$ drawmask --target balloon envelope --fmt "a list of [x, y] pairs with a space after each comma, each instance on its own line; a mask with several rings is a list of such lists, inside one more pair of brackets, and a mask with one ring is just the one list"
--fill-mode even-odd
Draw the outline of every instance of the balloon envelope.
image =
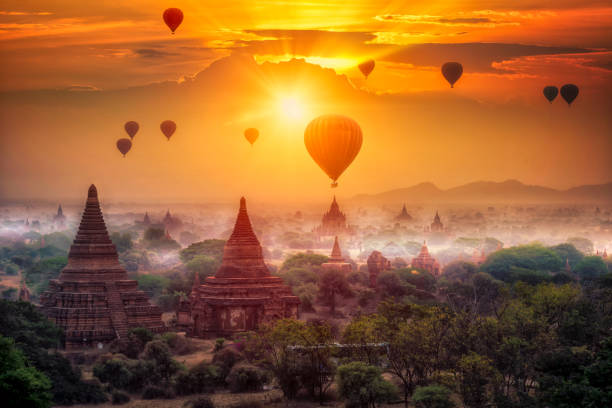
[[462, 75], [463, 71], [463, 68], [461, 64], [457, 62], [448, 62], [443, 65], [441, 69], [442, 73], [445, 78], [450, 84], [452, 89], [457, 81]]
[[124, 157], [130, 150], [132, 146], [132, 144], [131, 140], [126, 138], [121, 138], [123, 139], [119, 139], [116, 143], [117, 149], [122, 153]]
[[568, 104], [569, 106], [575, 100], [579, 93], [579, 87], [573, 84], [566, 84], [561, 87], [560, 92], [562, 97]]
[[332, 187], [337, 186], [337, 180], [340, 176], [353, 161], [359, 152], [362, 144], [362, 132], [358, 124], [353, 120], [347, 117], [339, 115], [323, 115], [312, 120], [306, 128], [304, 135], [304, 142], [307, 149], [312, 158], [327, 175], [333, 180]]
[[375, 61], [373, 60], [368, 60], [358, 65], [358, 67], [361, 72], [365, 77], [367, 79], [369, 75], [373, 70], [375, 66]]
[[259, 135], [259, 131], [257, 129], [253, 128], [249, 128], [244, 131], [244, 135], [245, 137], [252, 146], [257, 139]]
[[130, 137], [132, 140], [138, 131], [139, 129], [139, 125], [137, 122], [133, 121], [129, 121], [125, 123], [124, 128], [126, 132]]
[[553, 102], [553, 101], [557, 96], [559, 92], [558, 88], [555, 86], [547, 86], [543, 89], [543, 93], [547, 100], [551, 103]]
[[167, 121], [163, 121], [160, 125], [161, 132], [168, 138], [166, 139], [170, 140], [170, 138], [176, 130], [176, 123], [170, 120], [165, 120]]
[[177, 8], [169, 8], [164, 11], [163, 16], [164, 21], [171, 30], [173, 34], [183, 20], [183, 14], [181, 10]]

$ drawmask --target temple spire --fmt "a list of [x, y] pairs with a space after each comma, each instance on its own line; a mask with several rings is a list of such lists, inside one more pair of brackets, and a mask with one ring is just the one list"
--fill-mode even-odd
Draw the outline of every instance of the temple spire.
[[338, 240], [338, 237], [336, 236], [334, 241], [333, 248], [331, 254], [330, 261], [334, 262], [332, 261], [340, 262], [344, 260], [342, 256], [342, 255]]

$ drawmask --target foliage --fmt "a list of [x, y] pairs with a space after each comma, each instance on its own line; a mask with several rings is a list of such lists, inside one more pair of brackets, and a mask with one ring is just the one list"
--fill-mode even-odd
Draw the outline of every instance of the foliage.
[[197, 350], [197, 348], [193, 340], [187, 337], [178, 334], [174, 332], [167, 332], [162, 335], [161, 339], [167, 343], [171, 350], [173, 354], [178, 355], [183, 355], [191, 353]]
[[24, 274], [27, 285], [31, 288], [33, 288], [33, 293], [37, 295], [46, 289], [49, 280], [56, 279], [59, 275], [61, 270], [67, 265], [68, 259], [64, 256], [59, 256], [57, 257], [48, 258], [37, 261], [32, 265], [24, 270]]
[[470, 262], [463, 261], [459, 260], [450, 263], [444, 267], [442, 274], [444, 278], [450, 281], [459, 281], [463, 283], [468, 281], [477, 273], [477, 269], [476, 265]]
[[110, 238], [119, 253], [122, 253], [132, 249], [133, 245], [132, 237], [130, 233], [128, 232], [122, 234], [118, 232], [115, 232], [110, 235]]
[[370, 407], [375, 408], [377, 403], [384, 402], [388, 402], [395, 398], [396, 392], [395, 387], [389, 382], [383, 379], [379, 368], [374, 366], [368, 365], [362, 362], [355, 361], [338, 367], [338, 387], [340, 395], [348, 402], [346, 406], [368, 408]]
[[457, 365], [457, 369], [459, 376], [459, 391], [462, 397], [465, 406], [471, 408], [483, 408], [488, 406], [488, 401], [487, 386], [494, 380], [497, 374], [489, 359], [470, 351], [469, 354], [462, 356]]
[[336, 303], [336, 295], [338, 295], [346, 297], [352, 294], [344, 273], [337, 270], [331, 269], [322, 271], [319, 277], [319, 297], [325, 301], [330, 307], [330, 311], [332, 315], [335, 313]]
[[180, 364], [173, 359], [168, 344], [162, 340], [154, 340], [147, 343], [140, 357], [141, 360], [147, 360], [152, 362], [156, 373], [163, 379], [167, 380], [180, 369]]
[[217, 239], [210, 239], [188, 245], [188, 247], [180, 251], [179, 256], [182, 262], [186, 264], [198, 255], [211, 257], [212, 258], [219, 262], [222, 260], [224, 246], [226, 241]]
[[281, 269], [281, 273], [285, 273], [284, 272], [294, 268], [302, 268], [312, 270], [318, 270], [317, 267], [320, 267], [321, 264], [327, 262], [329, 258], [327, 256], [311, 253], [298, 253], [290, 256], [283, 262]]
[[567, 243], [570, 244], [585, 255], [589, 255], [593, 253], [594, 249], [594, 246], [592, 241], [588, 239], [581, 237], [572, 237], [567, 239]]
[[142, 398], [146, 400], [154, 399], [167, 398], [171, 398], [172, 396], [167, 390], [159, 386], [149, 385], [144, 388], [142, 395]]
[[45, 245], [54, 247], [62, 251], [68, 251], [72, 242], [71, 238], [65, 234], [60, 232], [55, 232], [48, 234], [44, 235]]
[[451, 392], [448, 388], [438, 385], [417, 387], [412, 395], [412, 399], [415, 404], [415, 408], [452, 408], [456, 406], [450, 398]]
[[434, 292], [436, 288], [436, 278], [432, 274], [427, 271], [423, 270], [419, 270], [412, 268], [406, 269], [400, 269], [396, 271], [400, 278], [409, 285], [416, 287], [417, 289], [429, 292]]
[[196, 255], [188, 261], [185, 265], [187, 269], [193, 277], [197, 273], [201, 281], [207, 277], [215, 274], [221, 263], [222, 262], [210, 256], [206, 255]]
[[231, 392], [237, 393], [240, 392], [249, 392], [260, 391], [263, 389], [263, 385], [268, 381], [264, 371], [252, 365], [243, 363], [240, 363], [233, 366], [229, 374], [226, 379], [228, 385]]
[[385, 271], [380, 273], [377, 279], [377, 288], [380, 292], [383, 297], [390, 297], [399, 298], [404, 296], [411, 292], [414, 287], [410, 285], [403, 281], [395, 271]]
[[567, 260], [569, 263], [571, 268], [573, 268], [581, 261], [584, 256], [584, 254], [578, 250], [577, 250], [575, 246], [569, 243], [565, 243], [549, 247], [565, 262]]
[[174, 240], [170, 238], [166, 237], [166, 233], [163, 229], [151, 227], [146, 230], [144, 234], [143, 243], [145, 247], [152, 250], [163, 251], [170, 251], [180, 249], [180, 245]]
[[51, 383], [45, 375], [33, 367], [29, 367], [26, 359], [21, 351], [16, 348], [12, 339], [0, 336], [0, 395], [2, 396], [3, 406], [10, 408], [46, 408], [51, 406], [51, 395], [49, 391], [51, 388]]
[[139, 288], [147, 293], [150, 297], [156, 298], [161, 295], [164, 289], [168, 286], [169, 280], [168, 278], [162, 276], [149, 274], [139, 274], [136, 278]]
[[601, 257], [597, 256], [585, 256], [576, 266], [574, 269], [574, 272], [583, 279], [590, 279], [597, 278], [609, 272], [607, 266]]
[[233, 347], [226, 347], [216, 351], [211, 362], [218, 367], [219, 371], [219, 375], [223, 380], [228, 376], [233, 366], [237, 363], [244, 360], [244, 356], [238, 351]]
[[489, 273], [497, 279], [502, 279], [509, 273], [513, 267], [542, 271], [550, 271], [554, 272], [560, 270], [564, 263], [557, 253], [551, 249], [538, 245], [523, 245], [497, 251], [489, 255], [485, 263], [481, 266], [481, 270]]
[[179, 372], [176, 378], [176, 393], [180, 395], [187, 395], [191, 394], [209, 392], [214, 389], [215, 385], [225, 377], [220, 378], [219, 373], [219, 368], [213, 364], [209, 364], [205, 362], [201, 362], [188, 370]]

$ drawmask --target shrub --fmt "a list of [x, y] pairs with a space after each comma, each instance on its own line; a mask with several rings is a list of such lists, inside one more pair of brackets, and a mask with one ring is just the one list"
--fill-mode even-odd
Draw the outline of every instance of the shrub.
[[145, 399], [153, 399], [168, 398], [169, 396], [167, 392], [164, 388], [150, 385], [146, 387], [145, 388], [142, 394], [142, 398]]
[[205, 362], [201, 362], [187, 371], [183, 371], [178, 374], [176, 378], [176, 393], [180, 395], [185, 395], [197, 393], [209, 392], [213, 390], [215, 385], [219, 380], [219, 370], [217, 366]]
[[230, 392], [240, 392], [259, 391], [263, 389], [263, 385], [268, 381], [264, 371], [252, 365], [240, 363], [234, 366], [227, 377], [226, 380], [229, 386]]
[[217, 338], [215, 342], [214, 351], [215, 352], [219, 351], [223, 348], [225, 341], [225, 339], [223, 338]]
[[417, 387], [412, 395], [412, 399], [415, 403], [415, 408], [451, 408], [456, 406], [450, 399], [451, 391], [445, 387], [438, 385], [430, 385], [432, 386]]
[[200, 396], [187, 402], [183, 405], [193, 408], [215, 408], [215, 407], [209, 396]]
[[355, 361], [338, 367], [338, 387], [340, 395], [347, 401], [347, 406], [368, 408], [369, 407], [375, 407], [377, 403], [383, 402], [387, 402], [395, 398], [396, 392], [395, 387], [389, 382], [383, 379], [379, 368], [375, 366], [371, 366], [359, 361]]
[[214, 354], [212, 361], [219, 369], [218, 374], [221, 380], [224, 380], [229, 374], [234, 365], [240, 361], [244, 360], [244, 355], [233, 348], [229, 347], [221, 350]]
[[188, 354], [194, 352], [197, 348], [194, 342], [190, 339], [173, 332], [169, 332], [162, 335], [162, 339], [166, 342], [174, 354], [179, 355], [183, 355]]
[[130, 398], [128, 394], [120, 391], [114, 391], [112, 394], [112, 404], [115, 405], [121, 405], [126, 403], [130, 401]]

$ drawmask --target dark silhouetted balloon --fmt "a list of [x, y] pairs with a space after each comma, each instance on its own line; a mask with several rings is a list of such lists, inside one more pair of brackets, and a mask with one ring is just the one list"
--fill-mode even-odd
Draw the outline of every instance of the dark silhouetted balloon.
[[179, 26], [183, 20], [183, 14], [181, 10], [177, 8], [169, 8], [164, 11], [163, 16], [164, 21], [171, 30], [174, 35], [175, 31]]
[[358, 65], [358, 67], [361, 72], [365, 77], [367, 79], [370, 74], [373, 70], [375, 66], [375, 61], [373, 60], [368, 60]]
[[463, 71], [463, 68], [461, 64], [457, 62], [448, 62], [443, 65], [441, 69], [442, 73], [445, 78], [450, 84], [453, 89], [454, 85], [459, 79], [462, 75]]
[[337, 187], [337, 180], [346, 169], [353, 161], [359, 152], [362, 144], [362, 132], [358, 124], [350, 118], [338, 115], [324, 115], [316, 118], [309, 123], [305, 130], [304, 137], [304, 141], [307, 149], [312, 158], [327, 175], [333, 180], [332, 187]]
[[244, 131], [244, 135], [247, 140], [251, 145], [252, 146], [259, 136], [259, 132], [257, 129], [253, 128], [249, 128]]
[[139, 125], [137, 122], [133, 121], [129, 121], [125, 123], [124, 128], [126, 132], [130, 137], [132, 140], [138, 131], [139, 129]]
[[561, 87], [560, 92], [562, 97], [568, 104], [569, 106], [575, 100], [579, 93], [579, 87], [573, 84], [566, 84]]
[[547, 86], [543, 89], [543, 93], [547, 100], [551, 103], [553, 102], [553, 101], [557, 96], [559, 92], [558, 88], [555, 86]]
[[129, 152], [132, 146], [132, 143], [130, 139], [124, 138], [120, 138], [116, 143], [118, 150], [123, 154], [123, 158]]
[[167, 137], [168, 141], [169, 141], [171, 137], [174, 133], [176, 130], [176, 123], [170, 120], [165, 120], [160, 124], [160, 128], [163, 134]]

